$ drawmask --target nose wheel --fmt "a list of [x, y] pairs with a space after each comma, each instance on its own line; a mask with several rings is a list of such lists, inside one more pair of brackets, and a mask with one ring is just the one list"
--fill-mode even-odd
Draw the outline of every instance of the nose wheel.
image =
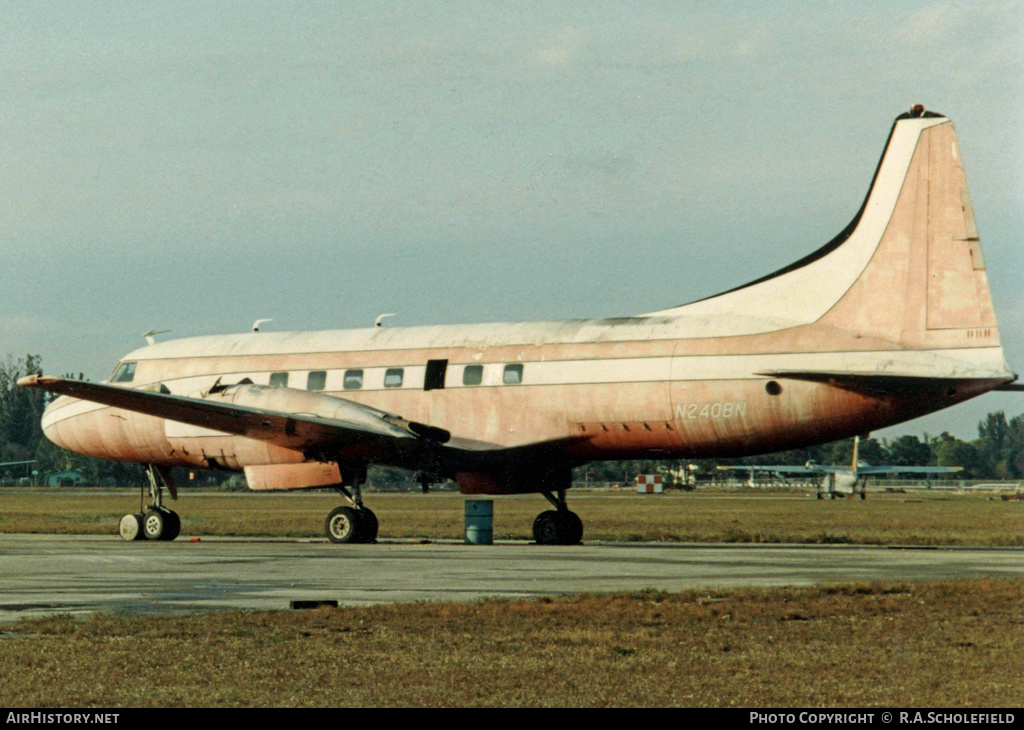
[[129, 542], [141, 540], [164, 541], [172, 541], [180, 534], [181, 524], [180, 517], [176, 512], [163, 508], [157, 509], [153, 508], [143, 513], [133, 513], [124, 515], [119, 522], [118, 532], [123, 540]]
[[146, 539], [154, 540], [173, 541], [180, 533], [181, 524], [179, 514], [164, 508], [150, 510], [145, 514], [143, 522], [143, 533]]
[[140, 540], [144, 538], [142, 526], [144, 521], [145, 515], [142, 513], [124, 514], [119, 523], [119, 533], [122, 539], [128, 542]]
[[128, 542], [140, 540], [161, 541], [172, 541], [180, 534], [181, 522], [179, 514], [162, 506], [162, 486], [155, 473], [154, 467], [150, 466], [147, 471], [149, 482], [150, 495], [153, 501], [143, 512], [126, 514], [120, 519], [118, 531], [122, 539]]

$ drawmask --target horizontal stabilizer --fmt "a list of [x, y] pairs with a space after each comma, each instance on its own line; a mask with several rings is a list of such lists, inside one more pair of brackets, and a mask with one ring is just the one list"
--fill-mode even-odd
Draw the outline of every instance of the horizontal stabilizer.
[[[991, 389], [991, 380], [999, 381], [1003, 379], [967, 377], [961, 378], [949, 377], [943, 378], [915, 375], [869, 372], [843, 371], [802, 371], [774, 370], [755, 373], [760, 376], [825, 383], [848, 390], [875, 393], [898, 395], [912, 395], [932, 391], [940, 387], [954, 388], [959, 384], [975, 384], [985, 381]], [[1006, 384], [995, 389], [1008, 389]]]

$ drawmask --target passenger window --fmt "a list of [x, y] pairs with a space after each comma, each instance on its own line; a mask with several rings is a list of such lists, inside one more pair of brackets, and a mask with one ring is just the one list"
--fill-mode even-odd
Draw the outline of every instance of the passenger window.
[[312, 391], [321, 391], [325, 389], [326, 383], [326, 371], [312, 371], [308, 373], [307, 380], [307, 390]]
[[136, 366], [136, 362], [127, 362], [121, 364], [115, 371], [110, 382], [117, 383], [133, 382]]
[[385, 371], [384, 386], [386, 388], [396, 388], [402, 386], [404, 370], [403, 368], [390, 368]]
[[363, 369], [352, 369], [345, 371], [343, 383], [343, 388], [346, 390], [356, 390], [362, 388], [363, 380]]
[[523, 364], [510, 364], [505, 366], [503, 374], [503, 384], [519, 384], [522, 382], [523, 370]]
[[462, 381], [463, 385], [479, 385], [482, 383], [483, 365], [468, 365], [464, 368]]
[[288, 372], [275, 372], [270, 374], [269, 385], [272, 387], [287, 387], [288, 383]]

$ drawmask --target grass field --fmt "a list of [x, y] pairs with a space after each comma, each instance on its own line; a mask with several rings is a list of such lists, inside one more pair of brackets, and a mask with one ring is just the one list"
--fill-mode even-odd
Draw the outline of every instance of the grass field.
[[[1024, 501], [1001, 501], [997, 496], [971, 493], [927, 492], [869, 495], [868, 500], [818, 500], [797, 494], [674, 493], [655, 495], [605, 491], [570, 493], [570, 505], [584, 520], [584, 540], [761, 543], [816, 543], [992, 546], [1024, 546]], [[182, 516], [182, 535], [321, 537], [326, 514], [342, 501], [331, 493], [267, 494], [235, 493], [185, 493], [171, 506]], [[138, 491], [118, 494], [43, 490], [32, 493], [0, 493], [0, 533], [115, 534], [121, 515], [141, 509]], [[367, 494], [367, 502], [378, 515], [381, 538], [461, 539], [464, 533], [464, 498], [450, 493], [426, 494]], [[549, 504], [537, 495], [494, 499], [494, 534], [496, 539], [531, 539], [533, 519]]]
[[[977, 580], [965, 582], [845, 585], [804, 588], [593, 595], [525, 601], [484, 601], [460, 604], [427, 603], [302, 611], [182, 616], [97, 615], [85, 620], [62, 616], [21, 621], [0, 631], [0, 705], [11, 707], [560, 706], [715, 707], [1022, 707], [1024, 698], [1024, 581]], [[652, 496], [608, 492], [570, 495], [571, 504], [585, 522], [585, 540], [640, 540], [1010, 546], [1024, 545], [1024, 503], [973, 494], [870, 495], [868, 500], [821, 501], [789, 495], [676, 494]], [[238, 495], [187, 493], [175, 506], [183, 518], [183, 535], [321, 536], [323, 518], [339, 499], [331, 494]], [[0, 494], [0, 531], [113, 534], [121, 514], [139, 509], [139, 493], [41, 492]], [[381, 521], [381, 538], [462, 539], [464, 499], [454, 494], [373, 494], [367, 498]], [[533, 518], [547, 503], [536, 497], [495, 499], [495, 537], [528, 539]]]
[[0, 706], [15, 707], [580, 706], [808, 708], [845, 707], [1024, 707], [1024, 583], [979, 581], [964, 583], [876, 585], [666, 594], [653, 592], [526, 601], [486, 601], [464, 604], [422, 604], [176, 617], [98, 616], [79, 622], [67, 616], [23, 621], [0, 637]]

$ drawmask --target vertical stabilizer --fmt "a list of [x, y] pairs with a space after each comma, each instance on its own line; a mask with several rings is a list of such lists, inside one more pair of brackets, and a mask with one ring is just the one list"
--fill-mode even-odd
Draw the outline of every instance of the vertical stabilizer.
[[1003, 356], [978, 235], [953, 124], [946, 117], [917, 108], [896, 119], [866, 199], [854, 220], [833, 240], [794, 264], [746, 285], [700, 301], [651, 314], [699, 321], [703, 336], [761, 334], [814, 324], [824, 325], [823, 332], [845, 333], [842, 339], [868, 339], [887, 349], [958, 351], [983, 371], [1011, 375]]
[[[857, 279], [821, 319], [823, 323], [864, 336], [879, 337], [909, 349], [960, 348], [999, 348], [1000, 341], [977, 230], [974, 220], [955, 131], [950, 121], [943, 119], [919, 130], [900, 190], [874, 252]], [[908, 119], [896, 125], [914, 123]]]

